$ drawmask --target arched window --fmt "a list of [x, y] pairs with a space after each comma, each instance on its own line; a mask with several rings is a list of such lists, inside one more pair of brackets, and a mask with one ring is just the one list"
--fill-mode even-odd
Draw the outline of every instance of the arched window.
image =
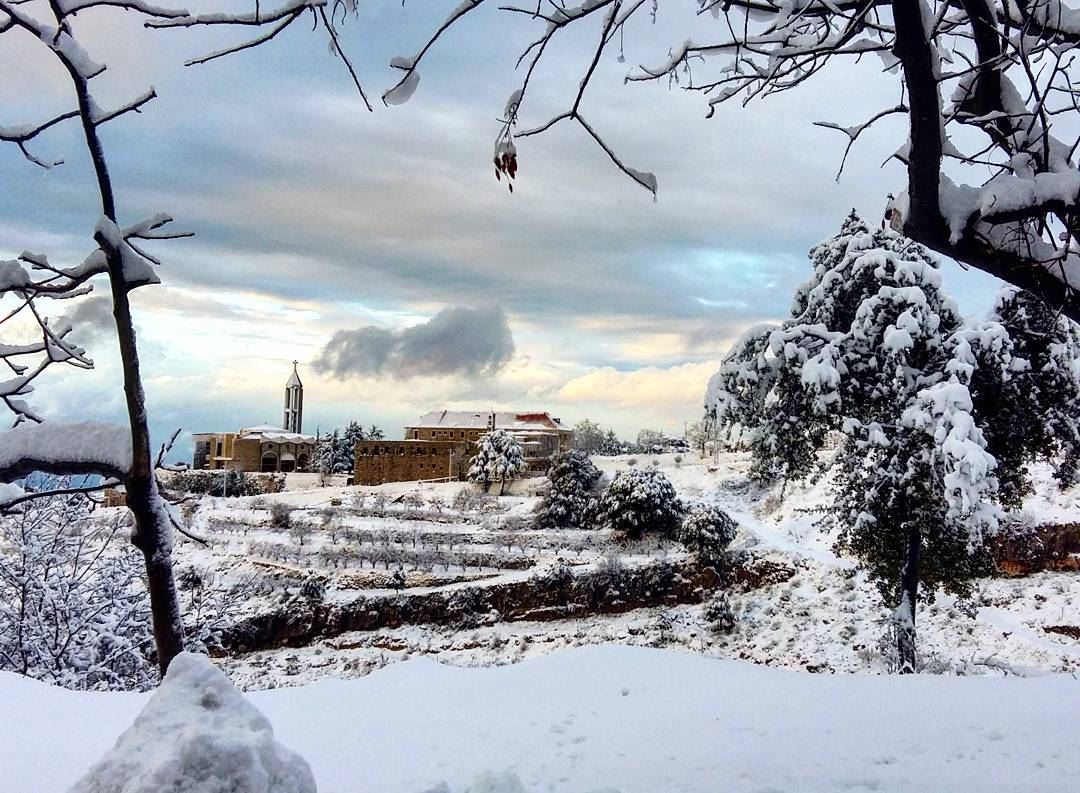
[[260, 468], [261, 472], [276, 472], [278, 460], [276, 455], [272, 452], [267, 452], [262, 455]]

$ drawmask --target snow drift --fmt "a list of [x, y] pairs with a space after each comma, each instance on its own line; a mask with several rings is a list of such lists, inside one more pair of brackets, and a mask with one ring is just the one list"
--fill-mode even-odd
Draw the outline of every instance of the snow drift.
[[302, 757], [276, 742], [271, 724], [206, 657], [185, 652], [173, 660], [165, 679], [133, 723], [119, 738], [113, 748], [72, 787], [70, 793], [287, 793], [315, 793], [316, 787], [310, 767]]

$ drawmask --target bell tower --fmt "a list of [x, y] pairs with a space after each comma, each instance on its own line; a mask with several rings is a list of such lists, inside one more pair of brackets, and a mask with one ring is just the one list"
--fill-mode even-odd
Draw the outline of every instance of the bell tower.
[[303, 391], [303, 386], [297, 371], [298, 361], [293, 360], [293, 371], [286, 385], [282, 426], [289, 433], [302, 433]]

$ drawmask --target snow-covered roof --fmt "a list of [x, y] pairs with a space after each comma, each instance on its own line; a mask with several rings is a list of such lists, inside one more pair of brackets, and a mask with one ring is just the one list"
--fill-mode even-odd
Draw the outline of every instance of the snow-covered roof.
[[[420, 418], [416, 423], [408, 425], [408, 428], [486, 429], [489, 425], [491, 411], [455, 411], [443, 410], [429, 412]], [[496, 428], [514, 431], [571, 431], [547, 412], [519, 412], [497, 411], [494, 415]]]
[[298, 433], [291, 433], [283, 428], [266, 425], [261, 425], [254, 427], [244, 428], [240, 430], [241, 439], [258, 439], [263, 441], [301, 443], [315, 443], [315, 436]]
[[286, 388], [290, 388], [295, 386], [302, 387], [302, 383], [299, 377], [295, 364], [294, 363], [294, 368], [292, 373], [288, 381], [287, 380]]

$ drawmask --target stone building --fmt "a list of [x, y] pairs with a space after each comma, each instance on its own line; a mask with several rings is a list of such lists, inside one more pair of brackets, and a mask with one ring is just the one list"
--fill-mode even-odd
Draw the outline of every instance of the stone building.
[[357, 444], [355, 455], [354, 483], [361, 485], [376, 485], [390, 482], [444, 480], [463, 480], [474, 451], [474, 444], [464, 441], [436, 440], [383, 441], [362, 441]]
[[442, 410], [425, 414], [415, 423], [404, 427], [404, 441], [360, 442], [356, 448], [355, 484], [372, 485], [398, 481], [419, 481], [441, 479], [463, 479], [481, 436], [495, 429], [506, 429], [513, 433], [523, 448], [529, 473], [540, 474], [546, 471], [554, 454], [571, 448], [572, 430], [564, 427], [558, 419], [545, 412], [535, 413]]
[[565, 427], [557, 417], [553, 417], [547, 412], [471, 411], [457, 411], [441, 410], [425, 414], [414, 424], [405, 427], [405, 438], [416, 440], [463, 440], [475, 443], [485, 434], [495, 429], [506, 429], [514, 435], [522, 446], [530, 472], [541, 473], [546, 471], [553, 455], [571, 448], [573, 430]]
[[302, 433], [303, 387], [296, 369], [298, 363], [294, 361], [293, 372], [286, 385], [283, 417], [286, 428], [263, 425], [245, 428], [235, 432], [197, 433], [193, 435], [194, 442], [193, 469], [228, 469], [246, 472], [288, 472], [309, 470], [314, 456], [316, 437]]

